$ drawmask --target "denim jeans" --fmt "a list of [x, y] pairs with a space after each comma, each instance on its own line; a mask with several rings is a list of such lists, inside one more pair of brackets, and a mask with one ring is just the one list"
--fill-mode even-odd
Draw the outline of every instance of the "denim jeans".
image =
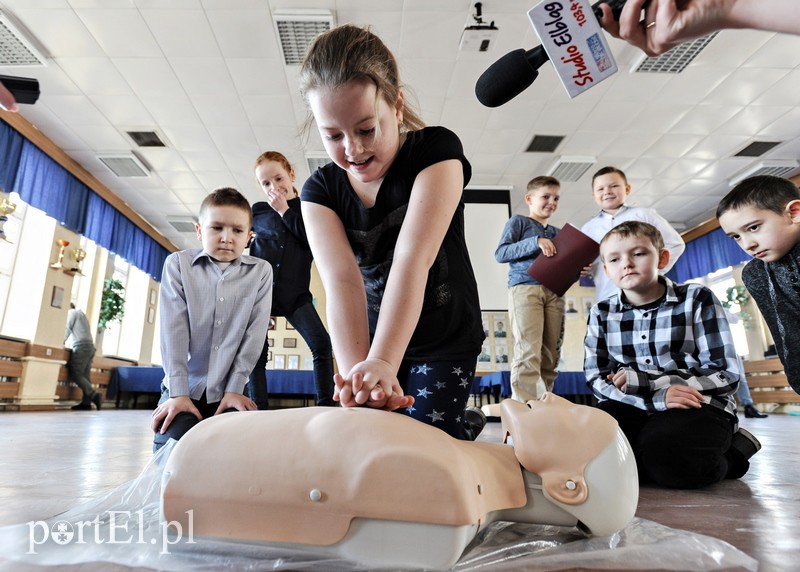
[[[330, 406], [336, 405], [333, 399], [334, 379], [332, 348], [330, 337], [313, 305], [310, 301], [285, 316], [306, 342], [312, 353], [317, 405]], [[249, 378], [248, 389], [249, 396], [261, 410], [268, 408], [268, 388], [266, 366], [270, 349], [266, 340], [262, 352]]]

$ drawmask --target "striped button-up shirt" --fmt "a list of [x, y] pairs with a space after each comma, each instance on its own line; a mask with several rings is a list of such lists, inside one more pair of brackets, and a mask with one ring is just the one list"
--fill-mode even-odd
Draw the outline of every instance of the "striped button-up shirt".
[[268, 262], [244, 254], [222, 270], [201, 248], [175, 252], [166, 258], [162, 277], [160, 303], [162, 361], [170, 397], [183, 396], [199, 399], [205, 390], [207, 403], [219, 402], [225, 392], [241, 393], [264, 345], [270, 316], [272, 293], [272, 269]]
[[[666, 287], [666, 294], [656, 306], [634, 307], [628, 303], [622, 292], [598, 303], [592, 308], [585, 340], [585, 372], [589, 385], [599, 400], [613, 399], [652, 412], [666, 410], [665, 392], [672, 385], [692, 386], [703, 394], [707, 403], [726, 411], [735, 417], [735, 404], [732, 397], [738, 383], [740, 372], [729, 324], [721, 304], [708, 288], [695, 284], [674, 284], [664, 276], [658, 278]], [[607, 376], [625, 368], [627, 385], [624, 392], [614, 386]]]

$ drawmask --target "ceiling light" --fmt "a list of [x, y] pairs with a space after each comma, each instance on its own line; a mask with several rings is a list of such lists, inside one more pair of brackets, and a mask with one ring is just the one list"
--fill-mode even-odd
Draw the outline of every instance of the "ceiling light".
[[704, 37], [688, 42], [680, 44], [662, 55], [655, 57], [648, 57], [644, 56], [634, 67], [631, 71], [633, 73], [667, 73], [674, 74], [682, 72], [700, 53], [716, 35], [719, 32], [715, 32]]
[[197, 221], [193, 218], [189, 217], [167, 217], [167, 221], [174, 229], [180, 233], [196, 235], [196, 229], [195, 225]]
[[306, 158], [307, 165], [309, 170], [309, 174], [313, 174], [317, 169], [331, 162], [331, 159], [326, 155], [307, 155]]
[[787, 178], [795, 174], [800, 168], [800, 162], [791, 160], [780, 161], [777, 160], [773, 161], [760, 161], [729, 181], [730, 187], [734, 187], [743, 180], [754, 176], [769, 175], [778, 177]]
[[596, 163], [595, 157], [561, 157], [556, 161], [547, 174], [556, 178], [561, 182], [577, 182], [586, 172], [590, 168]]
[[286, 65], [297, 65], [301, 64], [310, 45], [319, 34], [329, 31], [334, 27], [335, 23], [333, 15], [329, 10], [303, 10], [299, 9], [290, 11], [277, 10], [273, 12], [273, 20], [277, 33], [282, 54]]
[[150, 170], [135, 154], [131, 153], [130, 155], [108, 155], [98, 156], [98, 159], [117, 176], [122, 178], [141, 177], [149, 177]]
[[29, 38], [21, 31], [21, 27], [14, 24], [5, 13], [0, 12], [0, 66], [46, 66], [46, 59], [36, 47], [36, 43], [33, 39]]

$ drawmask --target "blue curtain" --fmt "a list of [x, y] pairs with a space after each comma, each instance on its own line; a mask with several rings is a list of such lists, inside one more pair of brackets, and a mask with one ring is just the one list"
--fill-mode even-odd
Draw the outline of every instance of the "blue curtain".
[[164, 262], [169, 252], [115, 208], [4, 122], [0, 122], [0, 184], [8, 190], [15, 190], [24, 202], [43, 211], [68, 228], [91, 239], [99, 245], [120, 256], [155, 279], [160, 282]]
[[0, 121], [0, 189], [9, 192], [13, 190], [22, 151], [23, 144], [25, 140], [19, 133], [4, 122]]
[[24, 202], [43, 211], [68, 228], [80, 234], [83, 234], [87, 206], [91, 190], [78, 180], [41, 150], [26, 140], [23, 147], [14, 189]]
[[728, 237], [720, 227], [713, 231], [697, 238], [687, 243], [685, 252], [678, 260], [674, 267], [665, 275], [674, 281], [680, 282], [701, 277], [725, 267], [733, 266], [751, 259], [732, 239]]
[[160, 281], [164, 262], [169, 252], [97, 194], [91, 193], [89, 198], [84, 235], [114, 253], [120, 256], [158, 281]]

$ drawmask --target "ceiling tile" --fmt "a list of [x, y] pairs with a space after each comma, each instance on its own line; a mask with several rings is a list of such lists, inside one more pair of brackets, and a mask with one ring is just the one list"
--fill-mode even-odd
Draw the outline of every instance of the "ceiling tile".
[[78, 10], [78, 16], [96, 41], [103, 49], [106, 55], [113, 57], [160, 57], [162, 53], [151, 32], [138, 10], [134, 9], [82, 9]]

